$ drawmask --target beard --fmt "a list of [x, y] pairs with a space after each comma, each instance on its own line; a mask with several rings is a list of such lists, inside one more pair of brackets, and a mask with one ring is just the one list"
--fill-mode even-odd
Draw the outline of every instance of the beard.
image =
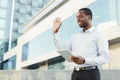
[[89, 23], [85, 22], [84, 23], [80, 25], [80, 24], [78, 25], [82, 28], [84, 28], [88, 26], [88, 24]]

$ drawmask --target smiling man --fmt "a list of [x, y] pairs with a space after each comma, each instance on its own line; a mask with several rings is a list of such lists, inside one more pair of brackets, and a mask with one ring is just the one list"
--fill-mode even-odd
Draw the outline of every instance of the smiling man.
[[97, 28], [93, 27], [91, 22], [92, 20], [92, 11], [88, 8], [81, 8], [77, 13], [77, 21], [79, 25], [82, 30], [78, 33], [75, 34], [68, 43], [61, 43], [60, 38], [58, 38], [58, 34], [61, 23], [61, 20], [58, 16], [54, 21], [53, 30], [54, 38], [57, 49], [66, 49], [72, 52], [74, 56], [71, 56], [71, 61], [73, 61], [74, 65], [74, 70], [72, 74], [72, 80], [100, 80], [100, 75], [98, 67], [98, 65], [101, 65], [105, 63], [109, 62], [110, 57], [109, 56], [108, 40], [106, 38]]

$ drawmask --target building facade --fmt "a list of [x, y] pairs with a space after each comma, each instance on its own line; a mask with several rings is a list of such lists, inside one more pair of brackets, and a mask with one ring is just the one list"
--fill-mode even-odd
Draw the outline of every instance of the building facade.
[[[56, 52], [56, 48], [54, 43], [53, 32], [52, 34], [53, 21], [55, 17], [61, 17], [63, 23], [62, 23], [59, 34], [61, 37], [63, 42], [67, 42], [71, 37], [73, 35], [78, 32], [79, 32], [80, 29], [77, 23], [76, 17], [76, 13], [79, 9], [83, 7], [87, 7], [91, 9], [93, 12], [93, 20], [92, 22], [94, 26], [98, 28], [105, 33], [108, 38], [110, 45], [110, 55], [111, 59], [110, 63], [107, 64], [102, 67], [105, 69], [120, 69], [119, 60], [120, 56], [119, 51], [120, 53], [120, 32], [119, 34], [120, 28], [120, 10], [118, 9], [120, 5], [120, 1], [118, 0], [75, 0], [77, 1], [71, 0], [36, 0], [36, 2], [33, 0], [15, 0], [14, 2], [13, 0], [14, 6], [12, 9], [14, 9], [12, 14], [11, 15], [13, 14], [12, 24], [11, 29], [11, 34], [9, 40], [9, 45], [7, 45], [8, 50], [6, 52], [2, 53], [1, 60], [1, 69], [8, 70], [14, 69], [18, 70], [23, 69], [27, 69], [48, 70], [67, 70], [72, 69], [72, 67], [69, 62], [68, 62], [61, 56]], [[5, 49], [4, 46], [3, 49]]]

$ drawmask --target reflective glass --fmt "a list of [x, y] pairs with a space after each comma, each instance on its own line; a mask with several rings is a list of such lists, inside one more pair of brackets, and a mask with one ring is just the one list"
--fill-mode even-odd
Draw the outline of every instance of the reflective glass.
[[[32, 40], [30, 41], [28, 47], [29, 45], [28, 52], [28, 54], [27, 52], [28, 56], [28, 59], [31, 59], [44, 54], [51, 51], [55, 49], [54, 40], [53, 36], [52, 29], [50, 29], [45, 32], [41, 34]], [[79, 32], [79, 28], [80, 29], [77, 23], [76, 16], [76, 14], [73, 15], [69, 17], [69, 18], [64, 21], [63, 22], [60, 29], [60, 32], [59, 32], [63, 42], [65, 42], [69, 40], [74, 33]]]
[[0, 17], [1, 17], [5, 18], [6, 16], [6, 9], [4, 9], [0, 8]]
[[32, 0], [32, 6], [37, 7], [39, 6], [39, 4], [38, 0], [34, 1], [35, 0]]
[[31, 13], [31, 6], [27, 5], [25, 5], [21, 4], [20, 7], [20, 13], [29, 14]]
[[49, 1], [50, 0], [43, 0], [43, 5], [45, 6]]
[[22, 4], [20, 4], [20, 13], [26, 13], [26, 6]]
[[110, 27], [114, 25], [115, 26], [117, 25], [115, 24], [114, 24], [114, 22], [117, 23], [117, 15], [116, 11], [117, 13], [116, 6], [116, 2], [115, 4], [116, 0], [108, 0], [110, 1], [102, 0], [96, 0], [94, 3], [88, 6], [92, 11], [93, 13], [93, 20], [92, 21], [94, 26], [99, 26], [100, 25], [105, 26], [104, 23], [109, 24], [111, 21], [113, 24], [110, 26]]
[[19, 14], [19, 23], [25, 23], [26, 22], [25, 15]]
[[40, 0], [38, 1], [39, 3], [39, 7], [42, 8], [44, 6], [43, 1], [45, 0]]
[[7, 0], [0, 0], [0, 7], [7, 8]]
[[4, 28], [5, 26], [5, 20], [4, 19], [0, 19], [0, 28]]
[[62, 57], [58, 57], [48, 60], [48, 69], [51, 70], [63, 70], [65, 67], [64, 63], [65, 59]]
[[23, 61], [27, 60], [28, 54], [28, 49], [29, 43], [27, 43], [23, 45], [22, 48], [22, 61]]
[[3, 67], [4, 65], [4, 70], [14, 70], [16, 67], [16, 56], [14, 56], [10, 58], [4, 62]]
[[19, 10], [19, 3], [15, 3], [15, 7], [14, 11], [18, 12]]
[[14, 14], [14, 22], [18, 22], [19, 16], [19, 15], [16, 11]]
[[[20, 3], [25, 4], [29, 4], [30, 5], [32, 1], [33, 0], [20, 0]], [[36, 1], [37, 0], [35, 0], [35, 1]]]
[[0, 30], [0, 39], [3, 39], [4, 37], [4, 30]]
[[[53, 37], [51, 37], [52, 35], [51, 29], [49, 30], [44, 33], [43, 33], [29, 42], [29, 46], [28, 51], [29, 55], [28, 53], [28, 59], [34, 58], [38, 56], [42, 55], [47, 52], [52, 51], [54, 48], [55, 50], [53, 39]], [[34, 46], [34, 47], [33, 48], [33, 46]], [[33, 55], [33, 53], [34, 53], [34, 54]]]
[[2, 39], [1, 41], [0, 39], [0, 46], [3, 42]]

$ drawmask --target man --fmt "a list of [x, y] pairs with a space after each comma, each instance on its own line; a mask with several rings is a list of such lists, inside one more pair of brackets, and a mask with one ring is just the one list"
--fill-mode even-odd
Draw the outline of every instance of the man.
[[71, 60], [73, 61], [74, 65], [74, 70], [72, 74], [72, 80], [100, 80], [100, 75], [99, 71], [98, 66], [99, 65], [109, 62], [109, 55], [108, 42], [104, 35], [98, 30], [96, 29], [98, 28], [93, 27], [91, 22], [92, 20], [92, 13], [90, 9], [88, 8], [83, 8], [79, 10], [77, 14], [77, 21], [79, 25], [82, 29], [80, 32], [80, 33], [75, 34], [71, 39], [71, 41], [66, 44], [63, 44], [61, 43], [57, 33], [58, 33], [61, 23], [61, 19], [58, 17], [54, 20], [53, 33], [54, 34], [56, 47], [59, 49], [67, 49], [72, 52], [74, 56], [71, 56]]

